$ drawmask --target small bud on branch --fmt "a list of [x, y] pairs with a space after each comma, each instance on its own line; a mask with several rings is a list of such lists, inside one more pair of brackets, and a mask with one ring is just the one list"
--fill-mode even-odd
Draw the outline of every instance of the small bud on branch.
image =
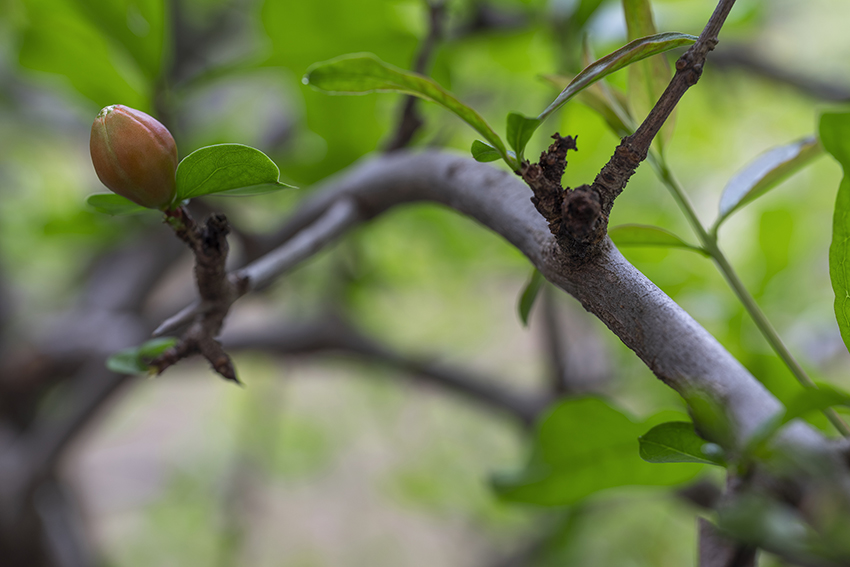
[[175, 172], [178, 164], [177, 147], [172, 135], [161, 123], [145, 113], [122, 105], [112, 105], [102, 109], [94, 121], [91, 132], [90, 149], [93, 165], [100, 181], [113, 192], [147, 208], [164, 209], [172, 204], [176, 190]]

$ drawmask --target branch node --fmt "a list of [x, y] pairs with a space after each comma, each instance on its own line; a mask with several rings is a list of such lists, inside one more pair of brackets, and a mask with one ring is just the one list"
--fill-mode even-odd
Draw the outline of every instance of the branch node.
[[563, 202], [562, 214], [566, 229], [573, 238], [578, 241], [586, 241], [591, 234], [597, 229], [601, 216], [601, 205], [599, 196], [589, 185], [583, 185], [566, 193], [566, 197]]
[[247, 290], [249, 282], [248, 277], [228, 277], [225, 266], [229, 249], [227, 238], [231, 228], [224, 214], [213, 214], [200, 226], [194, 223], [187, 210], [181, 207], [169, 216], [168, 221], [180, 239], [187, 243], [195, 256], [195, 279], [201, 302], [192, 323], [179, 339], [178, 343], [150, 363], [160, 375], [167, 368], [192, 355], [200, 353], [209, 361], [216, 372], [226, 379], [239, 383], [232, 361], [215, 338], [218, 334], [233, 302]]

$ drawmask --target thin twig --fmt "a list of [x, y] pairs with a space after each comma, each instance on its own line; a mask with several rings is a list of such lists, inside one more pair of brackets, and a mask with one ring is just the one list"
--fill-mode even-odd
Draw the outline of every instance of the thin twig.
[[[301, 262], [310, 257], [362, 220], [356, 204], [351, 199], [342, 199], [332, 205], [310, 225], [293, 237], [285, 241], [281, 246], [249, 265], [233, 273], [231, 279], [241, 281], [240, 292], [234, 300], [248, 292], [261, 289], [269, 284], [276, 278], [292, 269]], [[202, 301], [196, 301], [164, 322], [154, 331], [153, 336], [165, 335], [190, 322], [203, 307]]]
[[148, 363], [160, 373], [181, 360], [195, 354], [200, 354], [209, 361], [215, 371], [226, 379], [239, 383], [232, 361], [216, 339], [233, 302], [245, 292], [246, 281], [239, 277], [228, 277], [225, 268], [229, 248], [227, 238], [230, 229], [226, 217], [222, 214], [213, 214], [201, 225], [197, 225], [185, 207], [166, 212], [166, 221], [174, 230], [176, 235], [188, 245], [195, 257], [195, 279], [200, 301], [198, 309], [193, 315], [191, 326], [184, 332], [176, 344]]
[[615, 199], [622, 191], [639, 164], [646, 159], [651, 143], [687, 90], [698, 82], [708, 53], [716, 47], [719, 33], [729, 13], [734, 5], [735, 0], [720, 0], [706, 26], [696, 42], [676, 61], [676, 72], [664, 92], [648, 115], [633, 135], [624, 138], [609, 161], [602, 169], [591, 186], [600, 197], [604, 222], [607, 226], [607, 218]]
[[563, 253], [574, 263], [581, 264], [602, 252], [606, 244], [608, 218], [616, 198], [623, 190], [636, 169], [646, 158], [653, 140], [686, 91], [698, 82], [708, 53], [717, 45], [719, 32], [736, 0], [721, 0], [695, 44], [676, 62], [676, 72], [661, 97], [633, 135], [623, 138], [611, 157], [590, 186], [584, 185], [565, 191], [561, 189], [560, 176], [566, 166], [566, 150], [576, 150], [576, 140], [569, 136], [563, 137], [556, 133], [553, 137], [555, 141], [536, 164], [523, 163], [521, 167], [522, 178], [534, 192], [534, 203], [547, 222]]
[[[443, 37], [446, 11], [445, 0], [432, 0], [428, 2], [429, 14], [429, 31], [421, 45], [416, 57], [412, 70], [420, 74], [427, 74], [434, 50]], [[384, 151], [389, 152], [396, 151], [405, 147], [409, 144], [416, 132], [425, 124], [418, 111], [418, 98], [413, 96], [406, 96], [400, 109], [397, 130]]]
[[236, 276], [247, 279], [247, 290], [255, 290], [262, 289], [279, 276], [288, 271], [305, 259], [310, 257], [353, 226], [363, 220], [353, 200], [343, 199], [333, 204], [322, 217], [318, 219], [315, 223], [282, 246], [242, 269], [236, 271]]

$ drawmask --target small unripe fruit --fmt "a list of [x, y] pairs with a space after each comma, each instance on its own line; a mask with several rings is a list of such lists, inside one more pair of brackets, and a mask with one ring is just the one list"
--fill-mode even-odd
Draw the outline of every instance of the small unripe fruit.
[[140, 111], [121, 105], [112, 105], [102, 109], [94, 121], [91, 132], [90, 148], [93, 165], [100, 181], [112, 191], [144, 207], [162, 209], [168, 206], [174, 198], [176, 187], [175, 174], [178, 162], [176, 144], [169, 131], [154, 118]]

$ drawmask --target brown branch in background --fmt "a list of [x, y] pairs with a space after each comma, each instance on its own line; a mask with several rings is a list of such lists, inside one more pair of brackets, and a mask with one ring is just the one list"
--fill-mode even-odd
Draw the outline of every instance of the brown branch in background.
[[712, 65], [721, 70], [740, 69], [744, 71], [750, 76], [754, 74], [772, 81], [789, 86], [806, 95], [826, 101], [835, 102], [845, 102], [850, 101], [850, 85], [843, 85], [806, 76], [776, 65], [752, 54], [751, 50], [740, 46], [736, 46], [731, 48], [719, 49], [712, 56]]
[[[446, 8], [444, 0], [432, 0], [428, 2], [429, 16], [429, 31], [421, 45], [416, 57], [412, 70], [420, 74], [426, 74], [430, 65], [435, 48], [444, 35]], [[424, 121], [418, 111], [418, 98], [413, 96], [406, 96], [400, 111], [400, 116], [395, 134], [385, 149], [386, 152], [392, 152], [406, 147], [420, 127], [424, 125]]]
[[52, 477], [40, 486], [35, 498], [35, 508], [42, 526], [48, 555], [54, 567], [91, 567], [98, 564], [85, 533], [85, 517], [73, 493], [73, 488], [60, 480]]
[[723, 536], [713, 524], [704, 518], [698, 518], [699, 558], [698, 567], [754, 567], [757, 554], [755, 548], [736, 543]]
[[554, 291], [550, 285], [544, 284], [542, 291], [541, 306], [546, 353], [549, 363], [550, 388], [553, 394], [560, 396], [569, 393], [572, 389], [567, 360], [568, 354], [559, 320], [559, 315]]
[[200, 303], [191, 324], [176, 344], [150, 363], [159, 373], [183, 359], [195, 354], [200, 354], [209, 361], [215, 371], [226, 379], [239, 383], [232, 361], [216, 339], [233, 302], [243, 294], [248, 280], [239, 277], [229, 278], [225, 266], [229, 248], [226, 237], [229, 232], [229, 226], [226, 217], [221, 214], [211, 215], [201, 227], [197, 225], [184, 206], [168, 214], [168, 222], [174, 229], [177, 236], [187, 244], [195, 256], [195, 278], [200, 299]]
[[468, 371], [449, 367], [420, 358], [409, 357], [396, 352], [359, 332], [343, 320], [335, 317], [326, 317], [313, 322], [278, 326], [235, 333], [224, 333], [222, 340], [229, 350], [260, 350], [285, 355], [293, 355], [332, 352], [354, 355], [371, 362], [382, 364], [407, 373], [423, 382], [432, 384], [461, 395], [478, 404], [504, 413], [516, 419], [526, 427], [532, 426], [536, 418], [552, 399], [549, 395], [521, 394]]
[[599, 252], [604, 245], [609, 215], [615, 199], [622, 191], [640, 163], [646, 159], [651, 143], [686, 91], [698, 82], [708, 53], [717, 45], [719, 32], [736, 0], [720, 0], [704, 30], [693, 46], [680, 57], [676, 64], [676, 71], [666, 89], [649, 114], [633, 135], [625, 137], [590, 186], [583, 185], [575, 189], [561, 190], [560, 176], [566, 165], [565, 157], [567, 149], [575, 149], [574, 139], [555, 135], [556, 142], [542, 154], [540, 164], [523, 164], [521, 175], [534, 192], [535, 205], [549, 223], [551, 231], [569, 259], [581, 263]]

